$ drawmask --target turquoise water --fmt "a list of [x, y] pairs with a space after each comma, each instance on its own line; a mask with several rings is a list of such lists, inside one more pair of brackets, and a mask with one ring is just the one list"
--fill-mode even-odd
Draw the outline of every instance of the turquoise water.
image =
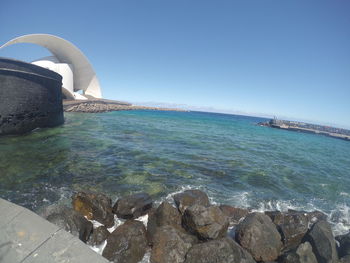
[[46, 205], [68, 199], [75, 190], [92, 190], [105, 192], [113, 198], [139, 191], [145, 191], [153, 195], [156, 200], [163, 200], [172, 193], [191, 188], [200, 188], [207, 192], [213, 201], [243, 207], [251, 207], [258, 210], [285, 209], [291, 208], [308, 210], [319, 209], [329, 214], [334, 227], [341, 232], [350, 228], [350, 142], [322, 136], [280, 130], [254, 125], [263, 119], [231, 115], [191, 112], [133, 111], [122, 111], [99, 114], [65, 113], [66, 122], [63, 126], [51, 129], [37, 130], [27, 135], [0, 138], [0, 196], [4, 198], [34, 210]]

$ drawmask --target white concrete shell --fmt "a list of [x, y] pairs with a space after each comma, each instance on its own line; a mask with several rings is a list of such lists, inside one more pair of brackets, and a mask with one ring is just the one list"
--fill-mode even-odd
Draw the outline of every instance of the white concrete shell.
[[74, 91], [82, 90], [85, 95], [89, 95], [98, 98], [102, 98], [101, 90], [98, 79], [92, 66], [86, 57], [78, 48], [68, 41], [56, 36], [47, 34], [31, 34], [15, 38], [9, 41], [0, 47], [0, 49], [13, 44], [20, 43], [30, 43], [39, 45], [48, 49], [57, 59], [61, 63], [65, 63], [72, 66], [74, 83]]

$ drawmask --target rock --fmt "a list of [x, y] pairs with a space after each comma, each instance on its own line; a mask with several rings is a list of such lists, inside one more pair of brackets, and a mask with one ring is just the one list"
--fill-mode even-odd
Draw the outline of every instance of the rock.
[[240, 221], [242, 219], [249, 213], [249, 211], [248, 209], [238, 208], [227, 205], [221, 205], [219, 206], [222, 211], [229, 219], [230, 225], [232, 226], [237, 225]]
[[147, 246], [146, 231], [145, 227], [142, 222], [135, 220], [127, 220], [124, 224], [118, 227], [111, 233], [107, 239], [107, 245], [103, 251], [102, 256], [109, 260], [116, 263], [135, 263], [140, 262], [146, 252]]
[[131, 195], [118, 199], [114, 206], [113, 207], [113, 213], [117, 214], [118, 217], [124, 219], [134, 219], [146, 214], [147, 214], [148, 210], [152, 208], [153, 202], [150, 196], [146, 193], [139, 193], [137, 194]]
[[269, 216], [277, 227], [281, 235], [284, 246], [284, 250], [295, 248], [300, 244], [302, 239], [308, 230], [309, 220], [306, 213], [293, 211], [289, 211], [285, 213], [282, 213], [278, 211], [274, 211], [272, 212], [265, 212], [265, 214]]
[[309, 242], [305, 242], [305, 243], [300, 244], [296, 250], [289, 252], [283, 256], [281, 260], [278, 262], [283, 263], [317, 263], [317, 259], [312, 250], [312, 247]]
[[308, 218], [309, 222], [313, 224], [319, 221], [327, 221], [328, 216], [325, 214], [319, 211], [315, 210], [316, 211], [309, 212], [305, 212]]
[[184, 262], [185, 256], [195, 241], [192, 237], [169, 225], [165, 225], [157, 228], [154, 238], [153, 246], [150, 259], [151, 263], [177, 263]]
[[93, 230], [92, 234], [89, 239], [87, 243], [88, 245], [95, 246], [102, 244], [108, 237], [110, 234], [110, 233], [105, 226], [100, 226]]
[[181, 214], [183, 214], [187, 207], [191, 206], [195, 204], [201, 205], [204, 206], [209, 206], [210, 204], [208, 196], [203, 192], [199, 190], [187, 190], [182, 193], [177, 194], [173, 196], [175, 203]]
[[200, 205], [196, 204], [187, 208], [184, 213], [182, 219], [184, 228], [191, 233], [195, 234], [198, 238], [203, 240], [214, 239], [222, 237], [226, 235], [229, 223], [228, 219], [220, 209], [220, 208], [216, 206], [211, 206], [207, 207]]
[[339, 242], [339, 246], [338, 251], [339, 257], [344, 257], [348, 255], [350, 256], [350, 232], [344, 235], [337, 236], [335, 239]]
[[92, 223], [90, 222], [79, 213], [68, 207], [59, 205], [51, 205], [43, 210], [40, 215], [42, 216], [50, 222], [60, 227], [73, 235], [77, 237], [84, 242], [87, 241], [92, 231], [93, 227]]
[[148, 215], [147, 230], [147, 236], [150, 243], [151, 245], [152, 243], [153, 237], [158, 226], [159, 227], [169, 225], [175, 228], [180, 229], [182, 228], [181, 223], [181, 215], [178, 210], [167, 202], [165, 201], [156, 209], [150, 211]]
[[236, 234], [235, 236], [237, 241], [243, 248], [247, 249], [256, 261], [273, 261], [277, 259], [280, 253], [282, 246], [281, 237], [276, 227], [268, 216], [264, 214], [260, 213], [251, 213], [240, 223], [238, 225], [236, 229]]
[[236, 242], [231, 239], [226, 237], [221, 239], [213, 240], [207, 242], [196, 244], [190, 249], [186, 256], [185, 263], [238, 263], [255, 263], [251, 255], [245, 250], [239, 246]]
[[343, 257], [338, 261], [341, 263], [350, 263], [350, 255], [348, 255]]
[[338, 257], [336, 249], [335, 240], [329, 223], [325, 221], [319, 221], [314, 224], [310, 231], [306, 234], [305, 239], [306, 241], [310, 242], [314, 253], [319, 263], [335, 263], [338, 261]]
[[111, 199], [105, 195], [100, 193], [93, 193], [79, 192], [72, 197], [72, 204], [74, 209], [78, 212], [85, 216], [90, 220], [95, 220], [106, 226], [108, 229], [114, 225], [114, 216], [112, 210], [111, 203], [112, 205]]

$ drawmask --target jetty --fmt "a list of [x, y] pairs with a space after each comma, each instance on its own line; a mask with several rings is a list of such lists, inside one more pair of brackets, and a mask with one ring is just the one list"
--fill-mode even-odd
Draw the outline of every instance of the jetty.
[[82, 263], [90, 262], [99, 263], [107, 263], [108, 261], [100, 255], [96, 253], [80, 240], [64, 230], [53, 224], [47, 221], [38, 215], [23, 207], [19, 206], [0, 198], [0, 209], [1, 213], [0, 220], [0, 262], [19, 263], [55, 263], [59, 262]]

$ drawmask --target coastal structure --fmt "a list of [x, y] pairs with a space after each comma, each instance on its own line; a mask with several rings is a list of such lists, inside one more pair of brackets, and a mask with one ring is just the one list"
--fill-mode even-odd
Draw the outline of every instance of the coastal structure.
[[61, 75], [62, 77], [62, 91], [64, 99], [77, 100], [85, 100], [89, 98], [102, 98], [100, 85], [95, 72], [92, 66], [84, 54], [74, 45], [68, 41], [57, 36], [46, 34], [31, 34], [18, 37], [9, 41], [0, 47], [0, 49], [17, 43], [30, 43], [39, 45], [48, 49], [52, 54], [52, 56], [39, 59], [31, 63], [51, 70]]

